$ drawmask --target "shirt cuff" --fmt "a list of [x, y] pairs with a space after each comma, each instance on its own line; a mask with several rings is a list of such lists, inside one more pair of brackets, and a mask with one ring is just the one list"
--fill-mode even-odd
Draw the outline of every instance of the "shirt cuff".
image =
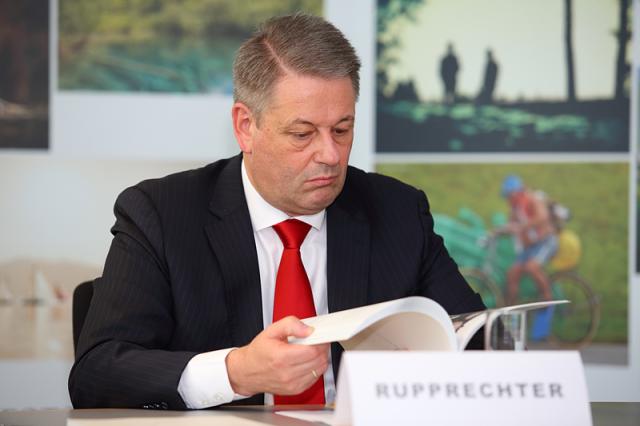
[[228, 403], [235, 400], [247, 398], [247, 396], [236, 394], [233, 390], [229, 381], [225, 360], [229, 352], [236, 348], [228, 348], [199, 354], [195, 356], [190, 360], [182, 373], [178, 386], [178, 391], [186, 406], [191, 409], [201, 409]]

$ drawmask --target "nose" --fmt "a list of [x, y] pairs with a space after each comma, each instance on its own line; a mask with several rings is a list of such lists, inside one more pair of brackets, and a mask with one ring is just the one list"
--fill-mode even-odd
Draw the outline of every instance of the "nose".
[[315, 160], [319, 163], [325, 164], [330, 166], [334, 166], [338, 164], [340, 160], [340, 156], [337, 144], [332, 135], [330, 131], [320, 132], [320, 135], [318, 139], [318, 147], [316, 153]]

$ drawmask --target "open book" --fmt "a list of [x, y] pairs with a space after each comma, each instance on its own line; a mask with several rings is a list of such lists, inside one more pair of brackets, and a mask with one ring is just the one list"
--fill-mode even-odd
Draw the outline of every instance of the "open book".
[[413, 296], [404, 298], [304, 319], [303, 322], [315, 328], [313, 333], [305, 338], [289, 338], [291, 343], [311, 345], [334, 342], [338, 342], [347, 350], [463, 350], [477, 331], [484, 325], [492, 312], [518, 310], [523, 311], [541, 308], [569, 302], [564, 300], [531, 303], [450, 316], [440, 304], [426, 297]]

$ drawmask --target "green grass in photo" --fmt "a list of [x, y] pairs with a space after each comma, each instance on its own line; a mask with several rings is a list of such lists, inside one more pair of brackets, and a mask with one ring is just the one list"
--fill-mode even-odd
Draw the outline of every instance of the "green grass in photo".
[[232, 92], [232, 65], [235, 53], [243, 41], [248, 38], [259, 24], [268, 18], [300, 11], [317, 15], [322, 15], [322, 0], [263, 0], [259, 1], [241, 0], [183, 0], [179, 2], [171, 0], [59, 0], [59, 88], [63, 90], [79, 90], [133, 92], [220, 93], [228, 94]]

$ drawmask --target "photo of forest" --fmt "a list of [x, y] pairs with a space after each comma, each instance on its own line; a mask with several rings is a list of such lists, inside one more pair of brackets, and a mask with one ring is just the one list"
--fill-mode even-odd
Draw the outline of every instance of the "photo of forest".
[[132, 92], [211, 93], [231, 94], [232, 90], [231, 68], [235, 52], [242, 42], [249, 37], [259, 23], [270, 17], [300, 11], [322, 15], [322, 0], [270, 0], [257, 2], [248, 0], [186, 0], [178, 2], [167, 0], [133, 0], [124, 2], [117, 0], [94, 1], [90, 0], [59, 0], [59, 89], [66, 90]]
[[10, 0], [0, 0], [0, 148], [27, 149], [48, 149], [49, 145], [49, 0], [26, 0], [18, 2]]
[[544, 0], [514, 4], [508, 0], [491, 0], [484, 2], [469, 0], [378, 0], [377, 47], [377, 152], [629, 152], [629, 104], [631, 48], [631, 1], [563, 0]]

